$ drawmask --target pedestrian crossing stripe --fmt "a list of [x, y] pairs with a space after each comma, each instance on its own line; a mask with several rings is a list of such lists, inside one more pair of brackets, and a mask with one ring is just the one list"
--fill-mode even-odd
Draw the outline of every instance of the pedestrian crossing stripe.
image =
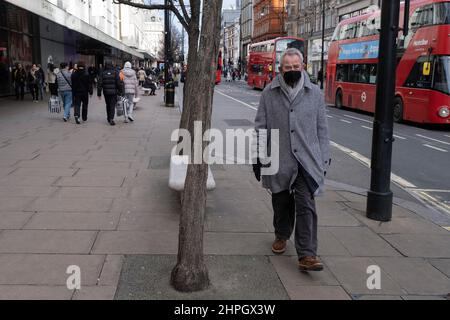
[[448, 227], [442, 227], [448, 231], [450, 231], [450, 226], [446, 226]]

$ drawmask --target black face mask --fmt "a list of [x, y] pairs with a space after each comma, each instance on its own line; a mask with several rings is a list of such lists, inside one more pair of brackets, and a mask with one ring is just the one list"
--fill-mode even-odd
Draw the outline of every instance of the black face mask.
[[283, 77], [285, 81], [289, 86], [293, 86], [294, 85], [301, 79], [302, 73], [302, 72], [297, 70], [293, 70], [293, 71], [284, 72]]

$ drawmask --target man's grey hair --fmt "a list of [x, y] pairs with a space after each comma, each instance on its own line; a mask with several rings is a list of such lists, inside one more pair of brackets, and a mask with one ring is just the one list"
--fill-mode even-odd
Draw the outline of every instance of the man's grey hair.
[[297, 49], [295, 48], [289, 48], [283, 52], [281, 56], [280, 63], [281, 67], [283, 65], [284, 57], [288, 55], [289, 56], [295, 55], [299, 56], [302, 65], [304, 62], [303, 54]]

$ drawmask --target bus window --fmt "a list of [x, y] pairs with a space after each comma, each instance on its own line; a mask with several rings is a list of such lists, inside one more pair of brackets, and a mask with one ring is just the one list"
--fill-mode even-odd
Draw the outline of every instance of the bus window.
[[369, 77], [369, 83], [372, 84], [376, 84], [377, 72], [377, 65], [375, 64], [371, 65], [370, 64]]
[[427, 89], [431, 88], [431, 83], [433, 70], [432, 72], [432, 69], [429, 75], [424, 75], [423, 72], [424, 67], [424, 63], [429, 61], [431, 61], [431, 56], [429, 60], [428, 57], [422, 57], [417, 60], [412, 69], [404, 85], [405, 87], [420, 88]]
[[434, 70], [435, 71], [433, 83], [433, 88], [437, 90], [445, 93], [450, 94], [450, 56], [440, 56], [436, 57]]
[[348, 25], [347, 24], [347, 28], [344, 37], [344, 39], [351, 39], [355, 38], [357, 27], [357, 23], [352, 23]]
[[443, 2], [441, 3], [437, 3], [433, 6], [435, 6], [434, 15], [434, 24], [450, 24], [450, 3], [448, 2]]
[[410, 26], [412, 29], [416, 29], [422, 26], [431, 25], [433, 24], [433, 5], [431, 4], [432, 5], [427, 5], [416, 9], [411, 18]]

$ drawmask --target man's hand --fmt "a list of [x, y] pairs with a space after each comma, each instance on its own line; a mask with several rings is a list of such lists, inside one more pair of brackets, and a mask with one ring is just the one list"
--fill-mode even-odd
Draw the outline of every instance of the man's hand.
[[253, 171], [257, 180], [257, 181], [261, 181], [261, 169], [262, 165], [258, 157], [256, 165], [255, 163], [254, 165], [253, 163]]

